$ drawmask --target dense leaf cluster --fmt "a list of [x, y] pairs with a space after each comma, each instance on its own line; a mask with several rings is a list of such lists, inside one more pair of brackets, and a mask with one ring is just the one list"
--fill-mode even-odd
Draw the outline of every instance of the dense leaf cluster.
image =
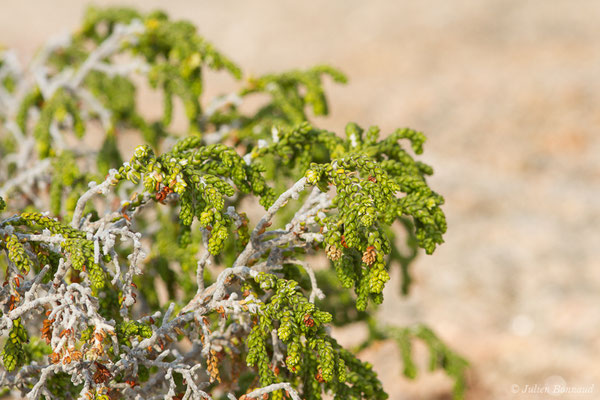
[[[322, 80], [347, 81], [341, 72], [326, 65], [245, 79], [237, 93], [202, 101], [204, 69], [225, 70], [235, 79], [242, 79], [242, 70], [198, 34], [193, 23], [170, 20], [164, 12], [143, 13], [127, 8], [89, 8], [81, 27], [68, 40], [42, 50], [43, 78], [22, 84], [9, 59], [0, 57], [1, 90], [14, 96], [14, 105], [0, 111], [0, 190], [9, 204], [0, 196], [0, 246], [5, 283], [0, 300], [4, 369], [13, 374], [32, 362], [57, 369], [46, 377], [44, 396], [122, 398], [158, 393], [178, 398], [231, 392], [241, 397], [253, 389], [286, 382], [305, 400], [321, 400], [326, 393], [340, 399], [387, 399], [374, 370], [331, 337], [330, 326], [366, 320], [371, 330], [368, 341], [395, 338], [402, 352], [406, 377], [415, 377], [410, 341], [422, 339], [431, 351], [431, 368], [442, 368], [456, 381], [455, 398], [463, 395], [465, 361], [451, 351], [427, 327], [382, 328], [365, 312], [370, 302], [380, 305], [393, 261], [402, 267], [404, 293], [410, 285], [409, 265], [420, 247], [430, 255], [442, 241], [446, 228], [442, 197], [430, 188], [426, 179], [434, 170], [414, 156], [422, 153], [425, 135], [409, 128], [400, 129], [382, 138], [376, 125], [366, 130], [351, 122], [343, 135], [317, 128], [309, 119], [329, 112]], [[139, 76], [164, 98], [159, 119], [146, 118], [137, 108]], [[306, 254], [321, 249], [330, 261], [330, 269], [318, 268], [314, 276]], [[124, 132], [135, 131], [141, 143], [132, 156], [122, 153]], [[251, 200], [274, 214], [267, 224], [252, 218]], [[78, 204], [84, 194], [105, 179], [101, 200]], [[174, 133], [173, 113], [181, 105], [187, 120], [186, 132]], [[255, 94], [269, 98], [256, 109], [242, 112], [240, 104]], [[36, 373], [10, 385], [25, 393], [36, 388]], [[300, 180], [308, 186], [290, 196], [294, 201], [277, 204], [279, 196]], [[409, 254], [402, 254], [396, 243], [397, 226], [406, 232]], [[56, 300], [56, 290], [75, 288], [80, 299]], [[29, 307], [33, 288], [53, 299]], [[307, 210], [301, 208], [309, 196], [310, 188], [323, 199]], [[86, 318], [74, 320], [67, 308], [84, 307]], [[286, 398], [285, 388], [261, 394], [273, 399]], [[40, 172], [23, 179], [24, 166], [38, 166]], [[149, 248], [148, 257], [133, 260], [142, 243]], [[160, 297], [159, 285], [165, 286], [171, 308]], [[117, 240], [115, 231], [133, 240], [134, 245]], [[100, 132], [101, 141], [88, 147], [89, 139]], [[318, 285], [326, 300], [313, 300]], [[148, 315], [168, 315], [161, 323]], [[69, 323], [71, 328], [56, 332], [55, 327]], [[301, 213], [300, 228], [291, 223]], [[222, 279], [230, 270], [245, 270]]]
[[27, 331], [22, 324], [20, 319], [13, 320], [13, 326], [6, 340], [6, 342], [2, 351], [2, 361], [5, 368], [9, 372], [22, 365], [27, 361], [27, 357], [24, 346], [28, 341], [28, 335]]
[[[110, 261], [109, 257], [104, 257], [96, 262], [94, 254], [94, 243], [85, 237], [85, 233], [63, 224], [56, 220], [38, 213], [33, 212], [23, 214], [6, 222], [6, 224], [14, 227], [17, 234], [7, 235], [0, 239], [0, 248], [6, 248], [8, 252], [8, 259], [24, 274], [28, 273], [32, 265], [36, 266], [38, 271], [49, 262], [56, 268], [55, 263], [51, 263], [49, 255], [53, 254], [56, 261], [57, 251], [67, 257], [70, 265], [74, 270], [87, 272], [91, 285], [95, 289], [103, 289], [107, 279], [101, 264]], [[38, 234], [46, 230], [55, 235], [60, 235], [59, 250], [53, 248], [49, 246], [42, 246], [38, 248], [34, 263], [26, 253], [23, 243], [27, 242], [29, 235]]]
[[[355, 399], [368, 398], [372, 399], [387, 398], [369, 364], [360, 362], [351, 353], [343, 351], [334, 339], [330, 337], [325, 326], [333, 320], [331, 314], [320, 310], [298, 291], [297, 282], [292, 280], [278, 279], [273, 275], [261, 273], [254, 279], [261, 290], [274, 292], [266, 303], [261, 304], [257, 322], [247, 338], [248, 352], [246, 359], [249, 366], [258, 366], [262, 386], [285, 380], [290, 381], [298, 380], [302, 384], [307, 398], [321, 399], [321, 383], [335, 394], [336, 398], [345, 399]], [[288, 371], [284, 372], [272, 364], [268, 349], [271, 333], [274, 329], [286, 348], [282, 364]], [[283, 399], [282, 394], [274, 393], [275, 399]]]

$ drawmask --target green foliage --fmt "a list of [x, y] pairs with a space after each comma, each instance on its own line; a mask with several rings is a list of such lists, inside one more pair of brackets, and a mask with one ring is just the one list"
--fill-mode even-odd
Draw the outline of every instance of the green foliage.
[[352, 323], [366, 320], [369, 315], [366, 311], [358, 311], [355, 306], [355, 300], [350, 292], [342, 286], [335, 269], [325, 269], [316, 272], [316, 277], [320, 287], [327, 295], [326, 299], [315, 302], [321, 309], [330, 313], [333, 318], [333, 324], [337, 326], [343, 326]]
[[[391, 253], [388, 227], [396, 220], [403, 220], [409, 216], [414, 223], [417, 244], [431, 254], [437, 245], [443, 242], [442, 235], [446, 230], [445, 217], [440, 207], [443, 203], [443, 198], [428, 187], [424, 177], [432, 173], [431, 167], [415, 160], [397, 141], [408, 138], [416, 154], [422, 152], [422, 145], [425, 139], [422, 133], [408, 129], [398, 130], [384, 140], [378, 140], [380, 130], [373, 126], [365, 133], [357, 124], [347, 124], [345, 141], [332, 133], [313, 128], [307, 122], [293, 128], [281, 129], [277, 141], [252, 151], [252, 156], [260, 165], [271, 156], [281, 160], [282, 167], [303, 172], [309, 183], [326, 193], [332, 185], [337, 190], [332, 206], [338, 211], [330, 213], [318, 222], [326, 229], [326, 241], [337, 273], [344, 287], [356, 289], [358, 310], [366, 310], [369, 297], [378, 304], [382, 301], [382, 290], [389, 278], [385, 256]], [[321, 146], [327, 155], [319, 164], [315, 162], [314, 146]]]
[[[78, 198], [85, 190], [88, 182], [93, 179], [93, 175], [84, 173], [77, 165], [77, 158], [72, 152], [64, 151], [53, 159], [52, 164], [54, 178], [50, 184], [50, 204], [52, 215], [63, 215], [63, 206], [66, 212], [65, 215], [69, 218], [74, 209]], [[70, 194], [65, 198], [65, 192]]]
[[[394, 246], [391, 247], [390, 262], [396, 261], [400, 264], [402, 276], [401, 293], [407, 296], [412, 280], [409, 269], [412, 262], [414, 261], [418, 254], [418, 241], [414, 232], [415, 231], [413, 222], [409, 218], [403, 217], [398, 219], [398, 220], [403, 228], [406, 236], [406, 250], [402, 250]], [[394, 243], [398, 235], [396, 231], [388, 227], [386, 233], [389, 239], [390, 243]]]
[[84, 135], [85, 128], [75, 97], [65, 90], [59, 89], [54, 96], [43, 104], [40, 117], [34, 128], [34, 135], [37, 141], [37, 147], [40, 157], [44, 158], [52, 155], [51, 132], [50, 133], [52, 121], [56, 121], [59, 124], [64, 123], [68, 115], [73, 119], [74, 133], [80, 138]]
[[20, 318], [19, 318], [12, 321], [12, 328], [6, 340], [2, 353], [2, 361], [6, 370], [10, 372], [23, 365], [28, 361], [27, 354], [25, 350], [24, 345], [28, 342], [29, 338], [27, 331], [21, 322]]
[[309, 69], [305, 71], [295, 70], [279, 74], [270, 74], [248, 80], [247, 86], [241, 90], [240, 95], [244, 97], [259, 93], [269, 94], [270, 101], [262, 107], [251, 117], [245, 120], [245, 124], [237, 137], [241, 139], [249, 137], [266, 136], [270, 135], [272, 126], [284, 126], [288, 127], [303, 123], [308, 120], [305, 108], [310, 106], [314, 115], [319, 116], [327, 115], [329, 110], [323, 87], [322, 78], [329, 75], [336, 83], [346, 83], [347, 79], [341, 71], [326, 65], [321, 65]]
[[[306, 399], [321, 399], [321, 383], [328, 390], [332, 390], [339, 398], [350, 399], [384, 399], [388, 396], [383, 392], [379, 381], [369, 365], [358, 360], [349, 352], [343, 350], [323, 327], [332, 321], [332, 315], [319, 309], [301, 294], [294, 280], [277, 279], [274, 275], [261, 273], [254, 279], [261, 290], [272, 293], [267, 302], [261, 304], [257, 323], [248, 336], [246, 342], [248, 349], [246, 360], [249, 366], [257, 366], [261, 385], [265, 386], [277, 382], [298, 380], [306, 390]], [[286, 346], [287, 350], [284, 356], [286, 371], [277, 371], [271, 363], [270, 346], [270, 334], [275, 328], [278, 337]], [[274, 393], [274, 399], [282, 398], [281, 393]]]
[[130, 337], [136, 336], [142, 338], [149, 338], [152, 334], [152, 328], [148, 325], [134, 321], [125, 321], [122, 323], [117, 325], [117, 330], [116, 328], [118, 342], [131, 347]]
[[9, 260], [13, 262], [22, 273], [27, 274], [31, 267], [31, 261], [27, 255], [23, 246], [20, 242], [16, 235], [7, 235], [0, 241], [0, 245], [8, 250], [8, 256]]
[[[65, 398], [74, 397], [81, 389], [81, 385], [74, 386], [71, 381], [71, 377], [68, 373], [60, 372], [51, 376], [50, 376], [47, 382], [46, 386], [51, 394], [56, 398]], [[50, 400], [50, 398], [42, 397], [45, 400]]]
[[[60, 243], [63, 252], [67, 255], [73, 269], [77, 271], [87, 271], [92, 287], [96, 290], [104, 288], [107, 278], [102, 266], [95, 261], [93, 241], [85, 238], [85, 233], [70, 227], [56, 220], [38, 213], [24, 213], [7, 222], [24, 234], [37, 233], [45, 229], [56, 235], [60, 235], [64, 238]], [[0, 239], [0, 246], [7, 248], [9, 252], [9, 258], [24, 274], [28, 273], [32, 265], [30, 258], [26, 255], [25, 250], [16, 235], [7, 235]], [[48, 258], [52, 252], [43, 251], [37, 255], [44, 266], [45, 263], [56, 264]], [[108, 262], [111, 258], [104, 257], [100, 262]]]
[[[405, 215], [411, 217], [415, 221], [416, 235], [420, 247], [424, 248], [428, 254], [432, 253], [437, 245], [443, 242], [442, 236], [446, 229], [445, 217], [439, 206], [443, 204], [443, 198], [430, 189], [425, 180], [425, 176], [432, 173], [431, 168], [423, 163], [417, 162], [401, 147], [398, 141], [403, 138], [410, 139], [413, 148], [417, 153], [421, 153], [424, 137], [421, 133], [408, 129], [399, 130], [381, 141], [377, 141], [379, 129], [373, 126], [369, 129], [363, 142], [361, 128], [354, 124], [349, 124], [346, 129], [348, 139], [345, 144], [347, 155], [334, 159], [328, 164], [312, 165], [305, 175], [309, 181], [323, 190], [330, 184], [336, 186], [337, 194], [333, 203], [343, 210], [338, 217], [323, 221], [331, 230], [345, 236], [345, 240], [349, 248], [357, 248], [359, 231], [364, 227], [368, 231], [377, 229], [378, 223], [389, 225], [396, 219]], [[374, 238], [370, 244], [375, 246], [377, 251], [383, 250], [387, 255], [386, 244]], [[337, 227], [344, 225], [344, 233]], [[398, 198], [399, 192], [406, 195]], [[351, 146], [354, 141], [358, 142], [356, 146]], [[330, 239], [329, 244], [336, 242]], [[329, 239], [335, 234], [331, 233]]]
[[46, 229], [53, 234], [61, 235], [65, 237], [77, 239], [85, 239], [85, 233], [62, 223], [55, 219], [49, 217], [37, 212], [24, 212], [19, 215], [18, 218], [8, 220], [7, 223], [13, 226], [25, 226], [25, 227], [39, 230]]
[[[0, 135], [0, 178], [21, 178], [15, 154], [21, 151], [20, 135], [36, 146], [31, 152], [32, 162], [40, 162], [45, 170], [9, 188], [12, 217], [0, 220], [0, 265], [5, 272], [7, 301], [3, 303], [2, 316], [31, 300], [32, 282], [44, 267], [47, 275], [36, 281], [36, 296], [51, 296], [23, 314], [46, 313], [46, 318], [26, 318], [33, 341], [20, 318], [13, 319], [1, 357], [9, 374], [30, 362], [84, 363], [94, 376], [72, 381], [71, 371], [81, 371], [82, 364], [47, 377], [45, 387], [53, 396], [107, 398], [146, 396], [150, 392], [136, 392], [146, 382], [192, 395], [192, 383], [183, 373], [205, 367], [210, 381], [199, 384], [207, 393], [246, 392], [275, 383], [287, 383], [305, 399], [387, 399], [373, 367], [339, 345], [331, 335], [329, 326], [361, 321], [370, 325], [369, 342], [392, 337], [400, 346], [407, 378], [417, 376], [411, 350], [413, 339], [425, 341], [431, 353], [431, 369], [442, 368], [455, 380], [455, 398], [463, 397], [465, 361], [445, 346], [427, 327], [377, 329], [368, 303], [381, 304], [392, 263], [399, 263], [403, 275], [402, 291], [407, 294], [410, 284], [409, 266], [420, 248], [430, 255], [442, 241], [447, 226], [441, 206], [445, 200], [426, 183], [433, 169], [415, 158], [423, 152], [424, 134], [405, 127], [382, 138], [376, 125], [365, 130], [353, 122], [346, 125], [345, 136], [316, 127], [308, 117], [328, 115], [329, 107], [324, 88], [325, 79], [344, 84], [347, 77], [328, 65], [246, 78], [235, 95], [220, 96], [207, 105], [203, 98], [205, 69], [222, 70], [241, 80], [242, 70], [197, 33], [193, 23], [171, 20], [164, 12], [143, 13], [129, 8], [91, 8], [87, 11], [81, 28], [64, 44], [48, 47], [43, 69], [51, 86], [40, 81], [16, 91], [18, 75], [6, 71], [0, 84], [9, 94], [19, 95], [14, 116], [0, 112], [0, 122], [11, 122], [14, 135]], [[139, 85], [142, 81], [163, 96], [163, 108], [155, 120], [138, 111]], [[182, 104], [187, 120], [187, 132], [172, 133], [173, 108]], [[133, 155], [121, 154], [123, 131], [135, 132], [140, 143]], [[330, 269], [310, 268], [314, 260], [305, 256], [322, 249], [330, 261]], [[273, 214], [258, 225], [248, 204], [256, 203]], [[240, 103], [254, 96], [268, 99], [255, 109], [243, 112]], [[276, 202], [279, 196], [297, 182], [306, 186], [291, 195], [292, 201]], [[107, 179], [84, 207], [76, 207], [81, 195]], [[397, 226], [405, 233], [407, 251], [396, 248]], [[14, 385], [25, 391], [33, 389], [35, 374]], [[158, 286], [163, 283], [171, 306], [161, 304]], [[315, 193], [324, 199], [307, 210], [302, 207]], [[64, 310], [80, 307], [85, 317], [75, 320]], [[192, 342], [190, 353], [180, 355], [187, 346], [173, 347], [184, 339]], [[90, 135], [101, 135], [96, 146], [87, 147]], [[284, 389], [268, 394], [271, 399], [284, 399]], [[69, 297], [55, 301], [67, 288], [76, 289]], [[153, 317], [170, 312], [170, 317], [157, 324]], [[232, 268], [245, 270], [222, 279]], [[67, 224], [76, 212], [80, 220]], [[0, 52], [0, 70], [6, 65]], [[59, 349], [53, 335], [62, 338]], [[0, 197], [0, 212], [7, 206]]]
[[249, 165], [231, 148], [221, 144], [202, 146], [197, 138], [193, 136], [181, 140], [174, 147], [172, 151], [157, 157], [148, 146], [139, 146], [130, 162], [121, 167], [115, 176], [115, 180], [128, 180], [136, 184], [142, 179], [146, 192], [155, 193], [158, 199], [161, 193], [175, 193], [179, 195], [180, 203], [179, 223], [184, 227], [189, 227], [195, 218], [199, 221], [201, 227], [211, 232], [208, 241], [209, 252], [214, 255], [219, 254], [223, 248], [233, 221], [225, 208], [225, 199], [236, 193], [234, 188], [225, 180], [229, 178], [241, 193], [252, 193], [260, 198], [260, 204], [267, 208], [274, 200], [274, 192], [266, 183], [261, 174], [261, 169], [255, 165]]
[[16, 121], [21, 131], [27, 132], [29, 114], [30, 108], [36, 107], [43, 106], [44, 99], [41, 92], [38, 87], [35, 87], [24, 97], [20, 104], [17, 112]]
[[465, 388], [465, 373], [468, 366], [468, 362], [454, 352], [438, 338], [436, 334], [429, 328], [423, 325], [415, 325], [417, 326], [403, 328], [389, 327], [383, 330], [383, 335], [392, 338], [396, 341], [401, 352], [404, 365], [404, 375], [409, 378], [414, 379], [417, 375], [417, 370], [414, 362], [412, 358], [412, 340], [419, 339], [425, 343], [430, 353], [429, 368], [431, 372], [437, 369], [442, 369], [454, 380], [453, 395], [453, 399], [460, 399], [464, 397]]
[[29, 342], [24, 344], [23, 348], [26, 355], [26, 360], [34, 360], [40, 363], [47, 356], [52, 352], [51, 347], [37, 337], [35, 336], [30, 338]]
[[[135, 43], [130, 43], [128, 47], [129, 51], [144, 58], [151, 67], [147, 77], [152, 88], [162, 88], [164, 95], [164, 113], [161, 124], [169, 125], [171, 121], [173, 102], [173, 97], [178, 97], [183, 102], [186, 114], [190, 124], [189, 129], [193, 132], [200, 131], [202, 110], [199, 98], [203, 91], [202, 72], [204, 66], [216, 70], [225, 69], [238, 79], [242, 73], [235, 64], [216, 50], [213, 46], [196, 33], [196, 26], [186, 21], [170, 21], [165, 13], [153, 12], [145, 15], [131, 9], [115, 8], [102, 9], [90, 8], [86, 14], [78, 39], [84, 43], [86, 39], [99, 43], [106, 39], [114, 30], [117, 23], [129, 23], [135, 19], [142, 20], [146, 28]], [[131, 113], [133, 101], [124, 102], [119, 102], [126, 105], [119, 108], [122, 114], [126, 110]], [[101, 77], [96, 86], [99, 90], [101, 85], [107, 85], [111, 81]], [[117, 95], [124, 89], [116, 81], [113, 86]], [[132, 87], [126, 87], [129, 93], [135, 92]], [[107, 100], [120, 96], [111, 96], [107, 93]], [[99, 26], [107, 27], [104, 31], [100, 32]], [[126, 98], [132, 99], [133, 95]]]

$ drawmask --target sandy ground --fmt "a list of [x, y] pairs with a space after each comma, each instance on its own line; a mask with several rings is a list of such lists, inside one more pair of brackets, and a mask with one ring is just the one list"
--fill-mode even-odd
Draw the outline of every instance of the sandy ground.
[[[600, 253], [600, 143], [597, 132], [600, 121], [600, 2], [592, 0], [423, 0], [418, 2], [358, 0], [221, 2], [140, 0], [127, 2], [149, 10], [159, 6], [175, 17], [185, 17], [197, 23], [201, 33], [241, 64], [247, 72], [262, 73], [325, 62], [341, 67], [352, 79], [346, 87], [331, 87], [332, 116], [320, 125], [340, 131], [349, 119], [365, 125], [378, 124], [385, 132], [404, 125], [425, 131], [429, 138], [423, 158], [437, 169], [431, 184], [448, 199], [445, 208], [449, 222], [447, 241], [432, 257], [421, 256], [415, 266], [416, 284], [410, 298], [399, 297], [397, 281], [388, 286], [380, 317], [390, 323], [428, 322], [451, 346], [471, 360], [469, 399], [554, 399], [554, 395], [526, 393], [527, 387], [561, 384], [574, 390], [595, 385], [593, 394], [561, 395], [561, 399], [600, 399], [600, 311]], [[49, 35], [76, 27], [85, 4], [72, 0], [38, 1], [3, 1], [0, 5], [0, 43], [17, 49], [25, 61]], [[382, 343], [361, 355], [372, 361], [392, 399], [448, 399], [450, 383], [442, 374], [422, 373], [414, 383], [400, 378], [401, 366], [394, 343]], [[209, 89], [213, 92], [232, 84], [220, 78]], [[341, 332], [342, 340], [348, 340], [348, 332]]]

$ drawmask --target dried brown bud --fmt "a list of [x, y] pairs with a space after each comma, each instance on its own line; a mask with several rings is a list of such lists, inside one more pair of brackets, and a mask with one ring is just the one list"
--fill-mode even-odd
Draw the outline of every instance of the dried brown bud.
[[342, 255], [342, 251], [335, 246], [333, 245], [328, 245], [326, 248], [326, 254], [329, 259], [333, 261], [336, 261], [340, 259]]
[[52, 335], [52, 323], [56, 320], [52, 319], [53, 320], [44, 319], [43, 321], [43, 325], [41, 338], [46, 340], [46, 344], [50, 344]]
[[60, 354], [56, 353], [53, 352], [53, 353], [49, 355], [49, 360], [50, 358], [51, 363], [56, 364], [59, 362], [60, 362], [61, 358]]
[[104, 337], [104, 332], [102, 330], [98, 330], [94, 335], [96, 341], [101, 342], [104, 340], [105, 336]]
[[303, 323], [304, 321], [305, 326], [309, 327], [313, 327], [315, 324], [314, 320], [309, 314], [305, 314], [303, 318]]
[[220, 384], [221, 380], [219, 373], [218, 364], [219, 358], [216, 351], [211, 349], [209, 357], [207, 361], [207, 371], [209, 372], [210, 378], [210, 382], [218, 381]]
[[345, 248], [349, 248], [348, 244], [347, 243], [344, 235], [341, 235], [341, 239], [340, 241], [343, 247]]
[[96, 371], [93, 376], [93, 379], [96, 384], [101, 384], [105, 383], [112, 378], [112, 375], [108, 369], [102, 364], [98, 362], [94, 362], [94, 363], [96, 367]]
[[363, 254], [362, 260], [365, 264], [370, 265], [371, 265], [376, 261], [377, 253], [374, 246], [369, 246], [367, 248]]
[[82, 359], [82, 353], [79, 351], [73, 348], [69, 350], [70, 356], [73, 361], [78, 361]]
[[315, 377], [316, 380], [321, 383], [324, 383], [325, 381], [323, 377], [320, 368], [319, 370]]
[[59, 335], [60, 339], [61, 338], [66, 335], [71, 335], [72, 332], [71, 329], [64, 329]]

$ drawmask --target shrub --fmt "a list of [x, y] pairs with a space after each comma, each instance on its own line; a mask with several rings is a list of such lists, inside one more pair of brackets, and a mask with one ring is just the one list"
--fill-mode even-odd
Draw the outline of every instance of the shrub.
[[[201, 102], [204, 70], [224, 70], [238, 80], [243, 76], [239, 67], [196, 33], [196, 27], [185, 21], [171, 21], [162, 11], [145, 14], [125, 8], [89, 9], [78, 32], [47, 42], [27, 68], [21, 68], [12, 51], [2, 51], [0, 61], [0, 245], [5, 282], [0, 291], [0, 331], [4, 339], [0, 385], [30, 398], [321, 399], [325, 392], [341, 399], [387, 399], [373, 368], [339, 345], [331, 335], [330, 326], [359, 321], [368, 324], [370, 334], [363, 346], [386, 337], [398, 340], [408, 378], [417, 374], [411, 354], [412, 340], [422, 339], [431, 351], [431, 368], [444, 368], [455, 380], [455, 398], [463, 394], [465, 361], [447, 348], [427, 326], [382, 327], [373, 316], [393, 265], [401, 266], [405, 293], [410, 285], [409, 266], [419, 247], [432, 254], [446, 229], [442, 198], [426, 184], [433, 169], [412, 156], [421, 153], [425, 137], [413, 129], [400, 129], [380, 139], [379, 128], [347, 124], [344, 137], [312, 125], [308, 115], [327, 115], [328, 109], [322, 83], [325, 76], [343, 84], [345, 76], [333, 67], [321, 66], [243, 80], [238, 92]], [[163, 95], [162, 116], [147, 116], [137, 107], [140, 85]], [[132, 131], [140, 143], [127, 163], [121, 149]], [[241, 104], [254, 96], [264, 101], [252, 111], [245, 111]], [[185, 128], [172, 123], [174, 109], [184, 109]], [[258, 218], [253, 199], [265, 210]], [[408, 253], [399, 250], [405, 237]]]

